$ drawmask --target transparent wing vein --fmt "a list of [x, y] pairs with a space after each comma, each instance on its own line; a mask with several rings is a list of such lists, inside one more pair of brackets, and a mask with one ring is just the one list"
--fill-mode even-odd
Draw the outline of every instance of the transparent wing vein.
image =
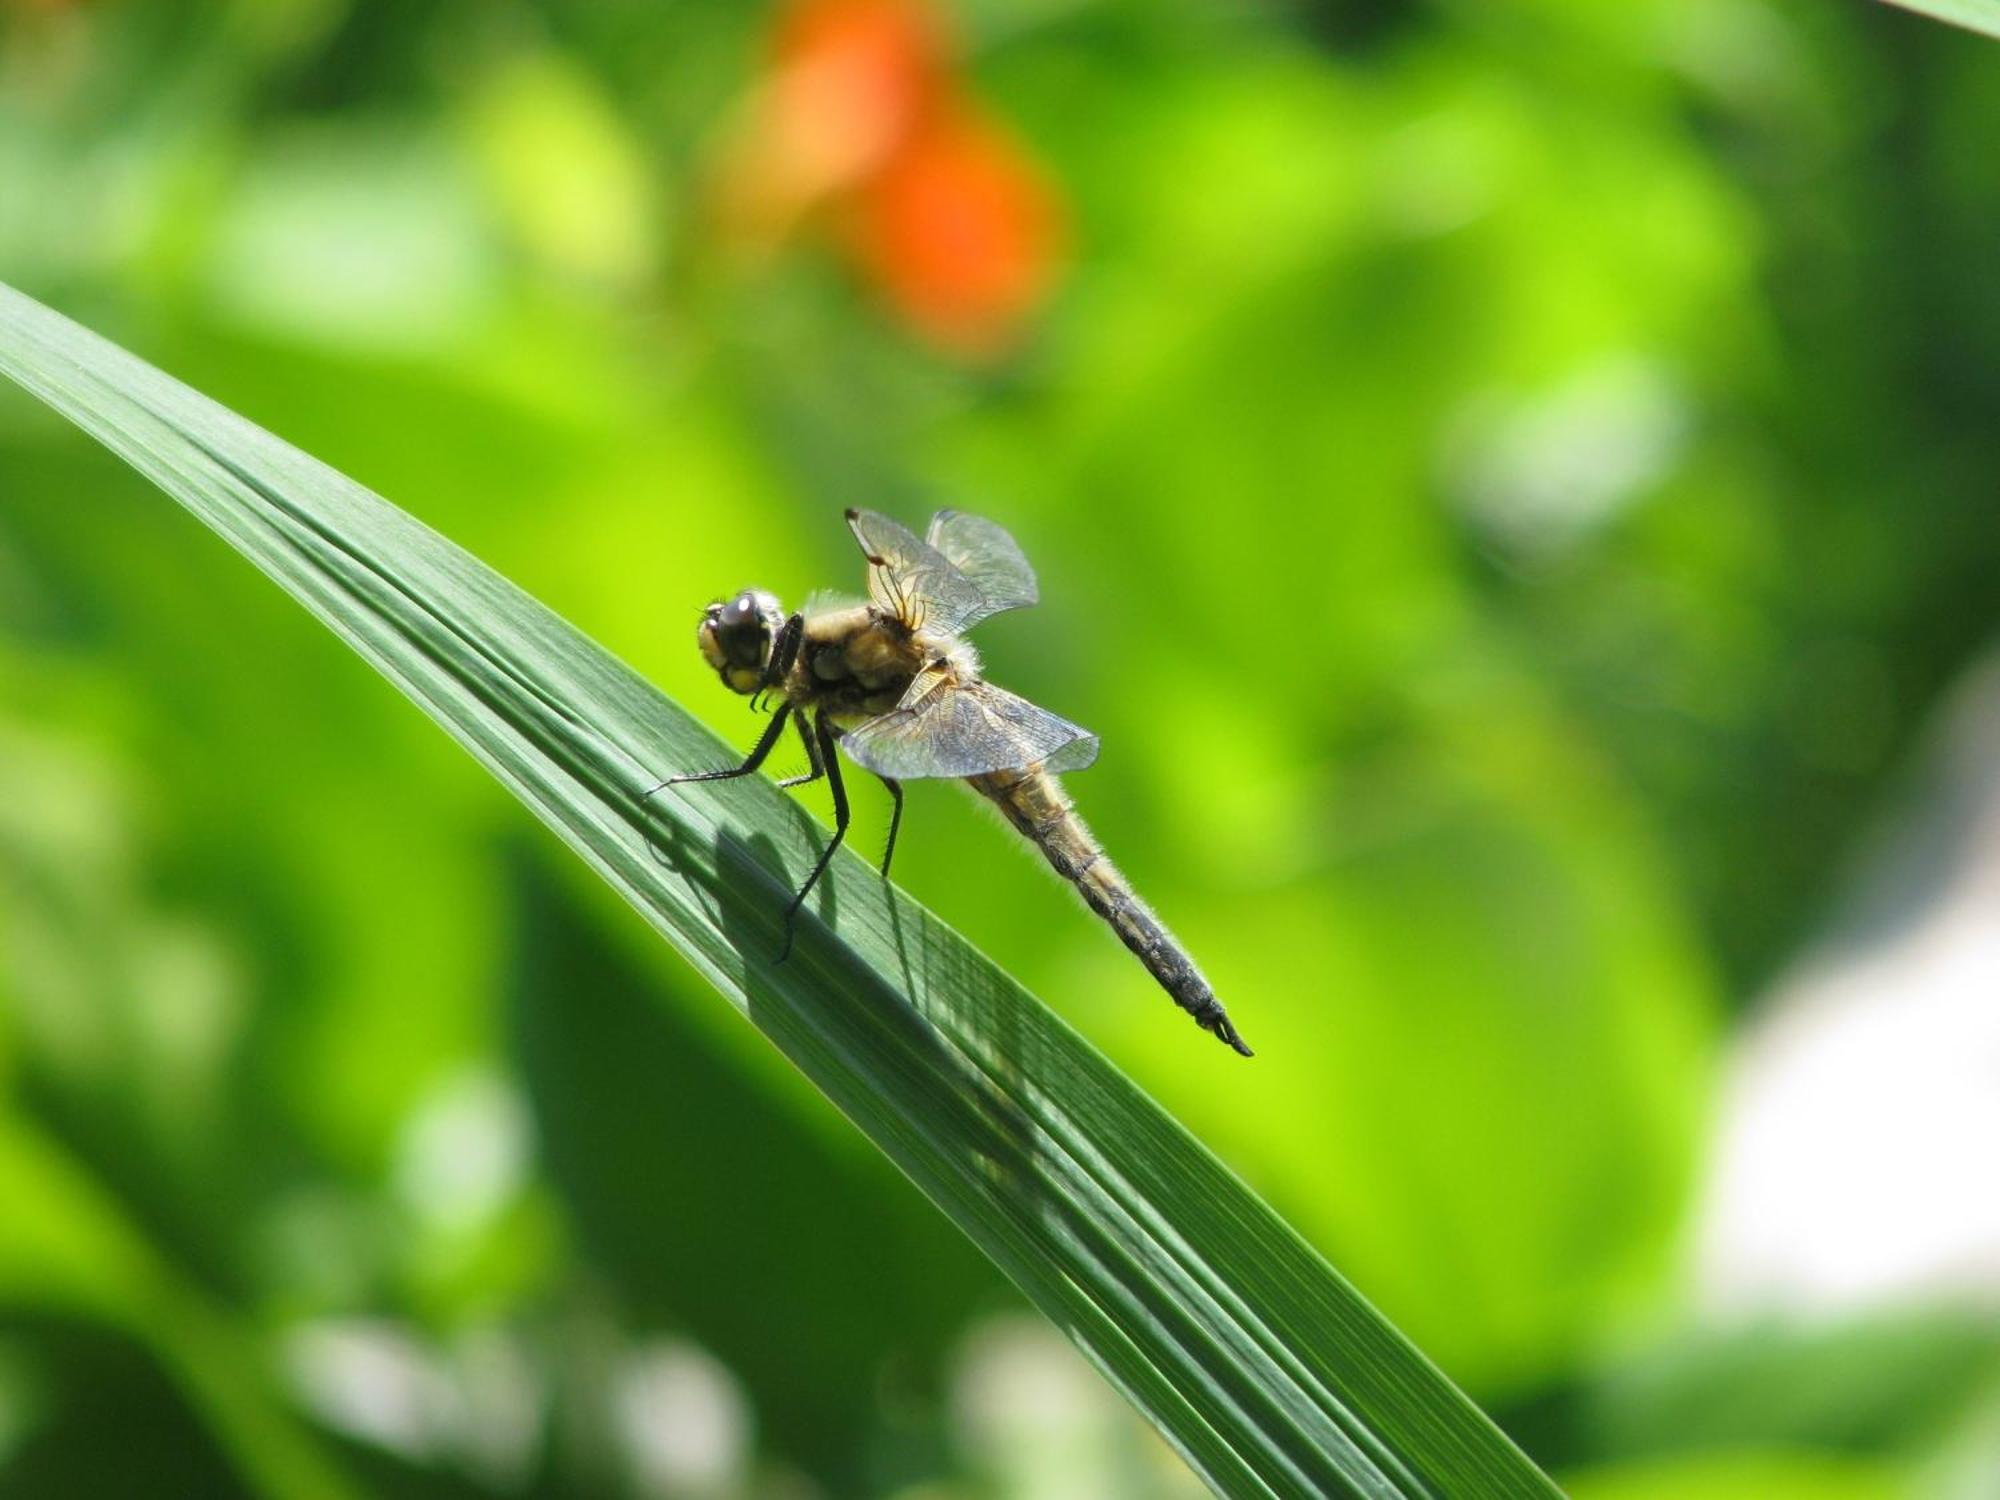
[[875, 603], [910, 627], [955, 634], [971, 621], [982, 616], [986, 600], [978, 585], [960, 571], [941, 553], [893, 520], [870, 510], [849, 511], [848, 522], [868, 561], [868, 589]]
[[926, 539], [929, 545], [978, 588], [983, 601], [977, 612], [962, 624], [967, 625], [1001, 611], [1032, 605], [1039, 601], [1036, 577], [1018, 544], [1003, 527], [982, 518], [950, 509], [938, 511], [931, 522]]
[[1084, 728], [989, 683], [951, 684], [939, 673], [920, 674], [898, 707], [847, 732], [841, 743], [849, 757], [865, 769], [892, 779], [959, 778], [1040, 765], [1052, 771], [1082, 770], [1096, 760], [1098, 738]]

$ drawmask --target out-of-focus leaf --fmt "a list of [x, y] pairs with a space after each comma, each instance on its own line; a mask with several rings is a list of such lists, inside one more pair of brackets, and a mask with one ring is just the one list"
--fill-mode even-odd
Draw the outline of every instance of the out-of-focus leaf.
[[145, 1248], [63, 1157], [10, 1115], [0, 1115], [0, 1201], [16, 1207], [0, 1218], [0, 1298], [62, 1307], [79, 1312], [127, 1318], [144, 1306], [155, 1269]]
[[2000, 1382], [2000, 1318], [1931, 1311], [1825, 1327], [1754, 1323], [1724, 1334], [1680, 1341], [1597, 1380], [1581, 1395], [1574, 1418], [1584, 1451], [1609, 1457], [1758, 1446], [1901, 1455], [1938, 1436]]
[[1778, 1450], [1665, 1461], [1589, 1471], [1564, 1477], [1571, 1500], [1901, 1500], [1910, 1493], [1907, 1477], [1899, 1471], [1868, 1462]]
[[74, 1161], [18, 1118], [0, 1111], [0, 1203], [10, 1206], [0, 1217], [0, 1304], [58, 1308], [128, 1333], [149, 1347], [257, 1491], [276, 1500], [348, 1500], [357, 1493], [300, 1426], [274, 1387], [253, 1336], [221, 1315], [163, 1265]]
[[[790, 884], [819, 847], [805, 816], [767, 783], [754, 780], [648, 804], [639, 795], [664, 769], [713, 764], [726, 753], [713, 737], [614, 659], [479, 563], [366, 490], [27, 298], [0, 289], [0, 369], [100, 439], [261, 567], [424, 708], [613, 884], [991, 1255], [1221, 1491], [1233, 1495], [1531, 1495], [1553, 1488], [1481, 1413], [1198, 1144], [987, 960], [849, 856], [837, 863], [788, 964], [774, 961]], [[1189, 1030], [1189, 1066], [1238, 1066]]]

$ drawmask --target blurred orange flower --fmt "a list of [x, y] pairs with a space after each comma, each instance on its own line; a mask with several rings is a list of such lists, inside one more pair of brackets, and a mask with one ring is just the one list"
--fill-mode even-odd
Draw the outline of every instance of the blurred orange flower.
[[722, 185], [725, 215], [734, 234], [757, 245], [774, 245], [808, 222], [824, 225], [857, 270], [908, 326], [936, 346], [964, 356], [991, 355], [1013, 343], [1050, 288], [1062, 241], [1060, 205], [1030, 156], [969, 93], [938, 10], [923, 0], [789, 0], [773, 29], [770, 61], [751, 103], [749, 125], [726, 159]]

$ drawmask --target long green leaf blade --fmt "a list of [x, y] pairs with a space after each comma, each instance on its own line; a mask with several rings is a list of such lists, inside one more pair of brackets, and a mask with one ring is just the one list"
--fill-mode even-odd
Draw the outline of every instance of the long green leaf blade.
[[[665, 770], [725, 763], [729, 750], [635, 673], [488, 568], [371, 492], [21, 294], [0, 286], [0, 369], [130, 462], [289, 591], [438, 721], [604, 877], [759, 1027], [1074, 1339], [1218, 1491], [1231, 1496], [1513, 1496], [1557, 1493], [1506, 1437], [1259, 1200], [1126, 1079], [981, 954], [854, 858], [839, 858], [789, 963], [776, 964], [782, 906], [819, 845], [811, 820], [761, 777], [643, 803], [637, 795]], [[1238, 1067], [1190, 1033], [1190, 1053], [1208, 1066]]]
[[1946, 21], [1969, 30], [2000, 38], [2000, 0], [1888, 0], [1898, 7]]

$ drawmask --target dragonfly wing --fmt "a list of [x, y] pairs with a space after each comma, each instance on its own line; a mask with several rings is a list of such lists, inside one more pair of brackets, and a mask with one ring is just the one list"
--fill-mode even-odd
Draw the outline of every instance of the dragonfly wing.
[[1081, 727], [988, 683], [953, 685], [942, 672], [920, 673], [898, 707], [847, 732], [840, 741], [848, 756], [864, 768], [889, 779], [960, 778], [1039, 765], [1055, 771], [1081, 770], [1096, 759], [1098, 738]]
[[947, 634], [959, 632], [967, 620], [978, 617], [986, 600], [977, 584], [960, 572], [945, 556], [891, 519], [869, 510], [848, 510], [847, 520], [869, 563], [868, 586], [873, 601], [908, 626]]
[[1020, 548], [1008, 532], [991, 521], [954, 510], [939, 510], [930, 524], [926, 539], [929, 545], [978, 588], [985, 602], [963, 625], [968, 625], [1002, 611], [1035, 604], [1039, 598], [1035, 575]]

